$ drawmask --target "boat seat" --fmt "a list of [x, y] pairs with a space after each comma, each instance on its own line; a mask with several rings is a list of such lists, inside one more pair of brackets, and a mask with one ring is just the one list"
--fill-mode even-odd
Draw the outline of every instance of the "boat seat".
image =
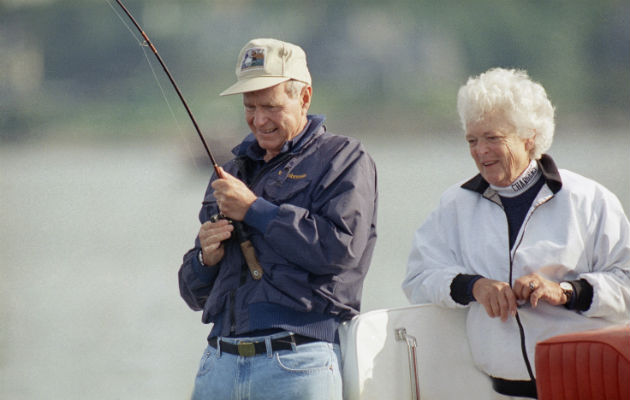
[[603, 399], [608, 400], [621, 399], [626, 400], [630, 399], [630, 325], [621, 325], [609, 328], [559, 335], [537, 343], [535, 359], [538, 396], [539, 400], [558, 400]]
[[442, 400], [453, 399], [486, 400], [494, 396], [490, 379], [475, 367], [470, 353], [466, 332], [466, 309], [449, 309], [429, 304], [423, 304], [397, 308], [376, 310], [360, 314], [351, 321], [343, 324], [340, 333], [343, 361], [344, 400], [420, 399], [425, 400]]

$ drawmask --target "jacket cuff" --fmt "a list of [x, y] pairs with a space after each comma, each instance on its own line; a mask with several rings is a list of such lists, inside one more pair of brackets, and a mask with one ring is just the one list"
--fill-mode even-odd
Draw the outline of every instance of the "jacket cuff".
[[244, 218], [244, 222], [249, 226], [253, 227], [263, 234], [266, 230], [268, 225], [274, 217], [275, 218], [279, 211], [279, 207], [259, 196], [256, 201], [251, 205]]
[[211, 281], [217, 276], [218, 272], [218, 266], [207, 266], [200, 263], [198, 254], [202, 250], [196, 249], [194, 257], [191, 259], [193, 270], [197, 275], [199, 280], [204, 281]]
[[566, 305], [566, 308], [573, 310], [579, 311], [583, 312], [589, 309], [591, 305], [593, 297], [593, 288], [591, 284], [583, 278], [579, 280], [569, 281], [569, 283], [574, 287], [574, 293], [570, 303]]
[[453, 280], [450, 286], [451, 291], [450, 294], [453, 300], [459, 304], [466, 305], [475, 300], [472, 294], [472, 288], [475, 282], [483, 276], [479, 275], [458, 274]]

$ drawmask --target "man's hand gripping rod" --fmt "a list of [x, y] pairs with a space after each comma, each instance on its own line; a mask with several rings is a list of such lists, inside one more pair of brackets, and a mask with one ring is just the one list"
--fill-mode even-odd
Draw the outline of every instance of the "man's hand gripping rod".
[[[192, 113], [188, 105], [175, 81], [155, 47], [136, 20], [120, 0], [115, 1], [125, 13], [140, 33], [144, 40], [155, 56], [169, 79], [171, 84], [185, 108], [191, 120], [211, 162], [218, 178], [225, 178], [210, 150]], [[262, 278], [263, 271], [257, 259], [253, 245], [246, 235], [241, 222], [237, 221], [231, 221], [234, 226], [237, 237], [240, 243], [241, 249], [253, 279], [258, 280]]]
[[257, 259], [253, 245], [249, 239], [240, 221], [236, 221], [226, 218], [223, 214], [219, 214], [211, 216], [210, 221], [215, 222], [221, 219], [227, 219], [234, 227], [237, 238], [240, 244], [241, 249], [252, 278], [256, 280], [260, 280], [263, 274], [263, 270]]

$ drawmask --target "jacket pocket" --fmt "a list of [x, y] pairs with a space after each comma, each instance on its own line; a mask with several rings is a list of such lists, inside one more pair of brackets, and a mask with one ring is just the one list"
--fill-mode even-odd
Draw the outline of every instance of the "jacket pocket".
[[264, 188], [264, 198], [274, 203], [279, 204], [286, 202], [289, 202], [294, 204], [301, 203], [308, 193], [311, 180], [305, 177], [303, 178], [298, 177], [294, 178], [288, 178], [269, 182]]

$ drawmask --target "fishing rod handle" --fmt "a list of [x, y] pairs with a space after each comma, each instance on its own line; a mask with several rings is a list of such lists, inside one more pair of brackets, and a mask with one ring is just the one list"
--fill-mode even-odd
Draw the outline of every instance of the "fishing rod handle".
[[263, 274], [263, 270], [257, 259], [254, 247], [250, 240], [247, 239], [241, 242], [240, 245], [242, 252], [251, 275], [254, 280], [260, 280]]
[[240, 221], [235, 221], [228, 218], [222, 214], [215, 214], [210, 217], [210, 222], [216, 222], [221, 219], [227, 219], [234, 227], [235, 233], [240, 245], [241, 250], [246, 263], [251, 275], [254, 280], [260, 280], [263, 275], [263, 270], [257, 258], [253, 244], [248, 238]]

